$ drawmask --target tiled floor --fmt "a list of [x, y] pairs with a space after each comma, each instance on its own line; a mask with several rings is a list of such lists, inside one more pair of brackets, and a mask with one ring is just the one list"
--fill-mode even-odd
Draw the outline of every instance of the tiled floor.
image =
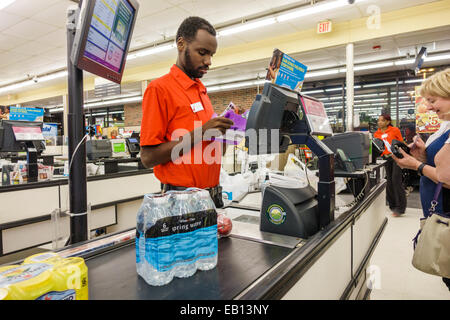
[[389, 220], [386, 229], [383, 234], [371, 260], [371, 265], [378, 267], [380, 277], [379, 288], [373, 288], [371, 296], [371, 300], [450, 300], [450, 292], [442, 281], [442, 278], [424, 273], [414, 268], [411, 263], [413, 252], [412, 240], [415, 236], [419, 227], [419, 219], [422, 215], [421, 209], [408, 208], [405, 215], [397, 218], [392, 217], [387, 207], [386, 214]]

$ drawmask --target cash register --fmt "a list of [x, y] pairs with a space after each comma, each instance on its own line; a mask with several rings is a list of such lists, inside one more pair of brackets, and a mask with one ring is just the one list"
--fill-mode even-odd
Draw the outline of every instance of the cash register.
[[0, 152], [21, 152], [26, 151], [27, 155], [27, 176], [28, 182], [38, 182], [38, 157], [45, 148], [44, 139], [42, 132], [43, 123], [41, 122], [20, 121], [6, 120], [2, 120], [0, 127]]
[[318, 193], [310, 186], [303, 188], [283, 188], [273, 185], [269, 185], [264, 188], [262, 204], [260, 214], [260, 231], [275, 233], [302, 238], [309, 238], [334, 220], [335, 201], [334, 154], [332, 150], [319, 139], [316, 135], [332, 136], [333, 134], [323, 103], [318, 100], [299, 93], [295, 91], [266, 82], [262, 94], [257, 95], [249, 113], [247, 123], [245, 144], [251, 155], [278, 153], [285, 152], [290, 143], [307, 145], [319, 158], [319, 172]]

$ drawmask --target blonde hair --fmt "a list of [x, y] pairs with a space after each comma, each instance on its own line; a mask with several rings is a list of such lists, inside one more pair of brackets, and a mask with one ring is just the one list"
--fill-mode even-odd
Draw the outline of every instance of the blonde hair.
[[450, 100], [450, 67], [445, 70], [437, 73], [432, 76], [424, 81], [420, 89], [420, 94], [422, 97], [427, 96], [433, 96], [445, 98]]

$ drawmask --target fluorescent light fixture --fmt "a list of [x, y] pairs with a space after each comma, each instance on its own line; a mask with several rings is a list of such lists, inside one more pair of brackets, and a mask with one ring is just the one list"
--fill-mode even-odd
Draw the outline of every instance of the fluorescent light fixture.
[[136, 96], [138, 97], [126, 98], [116, 99], [103, 101], [99, 102], [92, 103], [88, 103], [84, 105], [84, 108], [89, 108], [103, 106], [111, 106], [123, 104], [128, 103], [143, 101], [141, 96]]
[[50, 81], [56, 79], [65, 77], [68, 75], [68, 71], [62, 71], [60, 72], [54, 73], [52, 74], [37, 78], [38, 82], [43, 82]]
[[[297, 10], [283, 14], [282, 14], [277, 17], [277, 21], [282, 22], [302, 17], [309, 16], [331, 10], [347, 6], [349, 5], [348, 0], [336, 0], [338, 1], [327, 2], [327, 3], [310, 6], [306, 8], [301, 8]], [[360, 3], [366, 0], [356, 0], [355, 3]]]
[[244, 23], [240, 25], [235, 26], [222, 30], [218, 32], [218, 36], [225, 36], [241, 32], [259, 28], [271, 25], [277, 22], [275, 18], [271, 17], [269, 18], [253, 22]]
[[250, 80], [252, 81], [247, 81], [222, 85], [207, 87], [207, 93], [221, 91], [231, 89], [236, 89], [246, 87], [250, 87], [255, 86], [266, 83], [266, 80]]
[[50, 109], [50, 113], [52, 113], [63, 112], [64, 110], [64, 108], [52, 108], [54, 109]]
[[450, 54], [443, 54], [445, 55], [428, 56], [423, 60], [426, 62], [434, 61], [445, 60], [450, 60]]
[[337, 74], [339, 73], [339, 69], [332, 69], [330, 70], [317, 71], [315, 72], [306, 73], [305, 78], [309, 78], [322, 76], [327, 75]]
[[36, 83], [32, 80], [27, 80], [22, 82], [10, 85], [0, 88], [0, 94], [3, 93], [10, 91], [28, 86], [35, 84]]
[[309, 94], [322, 93], [325, 91], [321, 89], [319, 90], [304, 91], [300, 92], [304, 94]]
[[397, 83], [395, 82], [386, 82], [384, 83], [378, 83], [366, 85], [363, 85], [364, 88], [378, 87], [383, 86], [387, 86], [394, 85]]
[[404, 82], [405, 84], [412, 83], [419, 83], [423, 82], [424, 79], [415, 79], [411, 80], [405, 80]]
[[413, 64], [415, 61], [415, 59], [407, 59], [403, 60], [396, 61], [393, 63], [397, 66], [402, 65]]
[[0, 0], [0, 10], [1, 10], [12, 4], [12, 3], [16, 1], [17, 0]]
[[168, 51], [176, 47], [176, 46], [173, 42], [172, 44], [168, 44], [159, 46], [156, 46], [151, 48], [140, 50], [130, 54], [127, 56], [127, 60], [132, 60], [137, 58], [159, 53], [163, 52]]

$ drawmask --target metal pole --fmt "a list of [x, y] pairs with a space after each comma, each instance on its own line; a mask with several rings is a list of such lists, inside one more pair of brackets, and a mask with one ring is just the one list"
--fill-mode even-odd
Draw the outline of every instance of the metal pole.
[[347, 73], [346, 71], [347, 103], [347, 124], [346, 131], [354, 131], [353, 123], [354, 111], [353, 113], [354, 101], [354, 47], [353, 43], [348, 43], [346, 49], [346, 65]]
[[[69, 243], [72, 244], [84, 241], [88, 239], [87, 212], [86, 158], [86, 152], [85, 145], [81, 144], [76, 151], [77, 147], [85, 136], [85, 123], [83, 105], [83, 71], [77, 68], [72, 62], [70, 57], [76, 30], [76, 10], [70, 9], [68, 11], [67, 38], [67, 49], [68, 83], [69, 106], [68, 119], [68, 140], [69, 162], [72, 165], [69, 169], [69, 186], [70, 208], [70, 236]], [[79, 6], [82, 5], [80, 0]]]
[[400, 127], [399, 110], [399, 80], [397, 76], [396, 81], [396, 125], [399, 129]]
[[342, 102], [343, 100], [342, 109], [342, 116], [343, 130], [345, 133], [346, 129], [346, 113], [345, 109], [346, 93], [346, 85], [345, 81], [343, 81], [342, 86]]

